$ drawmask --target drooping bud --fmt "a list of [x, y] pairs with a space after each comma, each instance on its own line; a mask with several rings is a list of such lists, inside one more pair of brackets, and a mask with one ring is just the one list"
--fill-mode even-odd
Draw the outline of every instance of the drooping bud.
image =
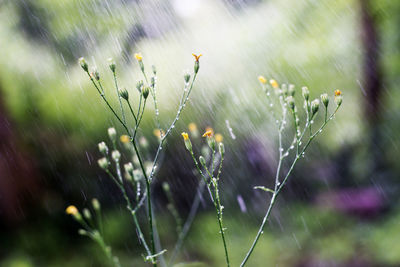
[[118, 150], [114, 150], [113, 152], [112, 150], [112, 157], [115, 162], [118, 162], [120, 159], [121, 155], [119, 151]]
[[199, 159], [200, 162], [203, 167], [206, 167], [206, 161], [204, 157], [202, 156], [200, 156]]
[[307, 87], [302, 87], [302, 95], [303, 97], [306, 101], [309, 100], [309, 95], [310, 93]]
[[98, 145], [99, 150], [103, 155], [107, 155], [108, 153], [108, 148], [105, 142], [100, 142]]
[[82, 57], [79, 58], [79, 63], [82, 68], [85, 72], [88, 72], [88, 65], [84, 58]]
[[116, 131], [114, 127], [110, 127], [109, 129], [108, 127], [108, 134], [111, 141], [114, 142], [116, 141], [116, 135], [117, 135]]
[[128, 101], [129, 97], [129, 94], [126, 88], [122, 89], [120, 89], [119, 92], [120, 97], [121, 97], [127, 101]]
[[319, 110], [319, 106], [320, 104], [318, 99], [316, 99], [311, 102], [311, 107], [312, 115], [315, 115], [318, 111]]
[[109, 63], [109, 66], [112, 72], [115, 73], [116, 67], [116, 65], [113, 59], [111, 58], [108, 59]]
[[321, 101], [324, 105], [326, 109], [327, 108], [329, 104], [329, 99], [328, 94], [325, 93], [320, 96], [321, 100]]
[[286, 99], [288, 105], [292, 112], [293, 110], [294, 112], [295, 106], [295, 100], [293, 96], [288, 96]]
[[98, 200], [99, 199], [93, 198], [92, 201], [92, 205], [95, 210], [100, 210], [101, 208], [101, 206]]
[[150, 90], [148, 86], [145, 86], [142, 90], [142, 94], [145, 99], [148, 97]]
[[99, 167], [105, 170], [108, 168], [109, 163], [107, 159], [108, 158], [102, 157], [104, 158], [100, 158], [98, 161], [98, 163]]

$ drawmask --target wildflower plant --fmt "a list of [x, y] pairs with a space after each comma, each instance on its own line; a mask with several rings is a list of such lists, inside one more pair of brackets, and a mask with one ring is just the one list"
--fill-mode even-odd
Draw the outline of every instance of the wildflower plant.
[[[121, 143], [132, 153], [130, 162], [122, 163], [121, 153], [118, 149], [117, 131], [113, 128], [108, 128], [108, 133], [112, 149], [111, 152], [106, 143], [101, 141], [98, 146], [102, 156], [98, 161], [99, 167], [106, 172], [119, 189], [126, 202], [126, 207], [133, 219], [140, 243], [146, 251], [145, 260], [150, 262], [157, 267], [157, 260], [166, 250], [156, 250], [156, 237], [151, 185], [156, 176], [156, 169], [160, 153], [167, 138], [171, 133], [180, 117], [192, 91], [200, 66], [199, 60], [201, 55], [192, 54], [195, 58], [193, 73], [184, 75], [184, 86], [176, 115], [165, 131], [161, 127], [157, 98], [157, 69], [152, 65], [150, 76], [146, 71], [142, 55], [138, 53], [134, 55], [144, 79], [137, 82], [136, 86], [137, 96], [134, 90], [121, 89], [118, 84], [117, 75], [118, 69], [116, 63], [109, 58], [109, 67], [113, 77], [119, 107], [115, 108], [111, 104], [102, 84], [102, 78], [97, 70], [89, 71], [89, 65], [83, 57], [79, 59], [80, 66], [88, 76], [94, 87], [110, 111], [121, 125], [125, 132], [120, 138]], [[147, 165], [144, 160], [143, 149], [139, 145], [146, 146], [147, 140], [137, 135], [142, 120], [150, 94], [155, 110], [156, 133], [159, 142], [156, 152]], [[149, 242], [145, 237], [137, 217], [137, 211], [146, 204], [147, 212]], [[134, 197], [128, 194], [128, 187], [136, 192]], [[100, 237], [102, 241], [101, 233], [97, 230], [96, 235]], [[75, 213], [74, 218], [77, 219], [79, 213]], [[116, 261], [114, 261], [114, 266], [119, 266]], [[66, 213], [70, 213], [71, 209], [67, 209]], [[80, 216], [78, 222], [82, 223]], [[144, 184], [144, 190], [142, 190], [142, 184]], [[123, 171], [121, 166], [123, 164]]]
[[[334, 117], [341, 105], [343, 99], [341, 90], [334, 90], [334, 104], [333, 111], [329, 112], [329, 107], [330, 99], [327, 93], [322, 94], [319, 99], [310, 100], [310, 92], [306, 86], [301, 89], [305, 121], [302, 126], [299, 108], [296, 106], [295, 95], [296, 91], [294, 85], [278, 84], [277, 80], [271, 79], [269, 82], [264, 76], [259, 76], [258, 79], [266, 96], [267, 102], [270, 112], [276, 123], [278, 134], [278, 163], [275, 176], [275, 184], [273, 189], [262, 186], [255, 186], [254, 189], [259, 189], [272, 194], [267, 210], [264, 216], [254, 239], [240, 266], [245, 266], [253, 252], [263, 232], [266, 223], [276, 202], [277, 197], [285, 186], [295, 166], [300, 159], [304, 157], [306, 151], [314, 139], [323, 131], [326, 126]], [[193, 151], [191, 142], [188, 134], [184, 132], [182, 134], [186, 148], [189, 152], [199, 173], [207, 185], [210, 195], [211, 200], [215, 207], [223, 245], [225, 252], [226, 264], [230, 267], [229, 257], [222, 218], [223, 208], [220, 201], [218, 182], [220, 177], [225, 150], [222, 141], [218, 143], [219, 153], [221, 157], [217, 173], [214, 173], [214, 156], [216, 153], [216, 143], [217, 135], [214, 136], [212, 130], [208, 130], [203, 134], [212, 152], [211, 168], [207, 167], [203, 156], [200, 156], [197, 161]], [[312, 129], [317, 115], [320, 110], [320, 100], [323, 105], [323, 123], [315, 130]], [[288, 129], [293, 131], [293, 139], [286, 147], [283, 143], [283, 135]], [[281, 169], [284, 161], [289, 161], [289, 169], [285, 172]], [[291, 121], [292, 127], [288, 127], [288, 121]], [[278, 110], [274, 109], [277, 102]]]

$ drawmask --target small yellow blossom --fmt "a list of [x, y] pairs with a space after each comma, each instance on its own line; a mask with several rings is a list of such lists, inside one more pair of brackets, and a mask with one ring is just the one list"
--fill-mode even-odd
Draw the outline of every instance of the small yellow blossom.
[[197, 130], [197, 125], [194, 123], [189, 123], [188, 127], [190, 132], [193, 132]]
[[212, 135], [214, 134], [214, 131], [212, 127], [208, 126], [209, 127], [206, 127], [205, 131], [208, 132], [206, 131], [211, 131]]
[[135, 53], [134, 56], [135, 57], [137, 61], [142, 61], [143, 58], [141, 54], [139, 53]]
[[120, 141], [125, 144], [130, 142], [130, 137], [127, 135], [121, 135], [120, 137]]
[[342, 93], [340, 90], [335, 90], [334, 93], [335, 96], [339, 96], [343, 94]]
[[216, 143], [217, 142], [219, 143], [223, 141], [223, 137], [222, 134], [216, 133], [215, 136]]
[[202, 136], [203, 137], [209, 137], [207, 138], [212, 137], [213, 133], [211, 130], [207, 130]]
[[195, 57], [195, 61], [198, 62], [200, 57], [203, 55], [201, 54], [197, 55], [193, 53], [192, 55]]
[[153, 132], [154, 136], [159, 137], [157, 138], [162, 138], [165, 134], [166, 133], [162, 130], [158, 129], [154, 129]]
[[78, 214], [78, 209], [73, 205], [71, 205], [67, 207], [66, 210], [65, 210], [68, 215], [74, 215]]
[[182, 132], [181, 134], [184, 139], [184, 141], [188, 140], [189, 139], [189, 135], [185, 132]]
[[267, 83], [267, 81], [265, 77], [263, 76], [258, 76], [258, 81], [259, 79], [260, 83], [265, 84]]
[[269, 81], [272, 87], [274, 88], [278, 88], [279, 86], [276, 80], [272, 79]]

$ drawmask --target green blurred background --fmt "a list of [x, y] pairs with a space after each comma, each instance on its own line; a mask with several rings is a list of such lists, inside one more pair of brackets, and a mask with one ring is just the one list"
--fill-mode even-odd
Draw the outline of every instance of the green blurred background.
[[[63, 212], [71, 202], [80, 208], [88, 205], [91, 198], [97, 197], [105, 208], [106, 238], [126, 266], [144, 266], [135, 232], [117, 189], [97, 166], [97, 143], [106, 139], [106, 129], [112, 125], [121, 130], [76, 62], [83, 55], [90, 65], [98, 68], [110, 95], [114, 92], [107, 60], [110, 56], [116, 61], [121, 86], [132, 92], [141, 76], [133, 54], [141, 51], [147, 68], [153, 63], [158, 70], [160, 116], [165, 129], [175, 115], [183, 85], [183, 72], [193, 67], [192, 53], [202, 53], [200, 72], [191, 97], [165, 148], [154, 187], [157, 219], [163, 246], [171, 251], [176, 238], [173, 218], [166, 208], [166, 197], [161, 189], [162, 182], [169, 181], [181, 216], [186, 217], [196, 190], [197, 181], [192, 171], [192, 163], [186, 153], [179, 132], [186, 131], [189, 122], [195, 122], [201, 131], [209, 125], [223, 135], [227, 153], [222, 185], [228, 240], [234, 266], [238, 265], [255, 234], [267, 205], [268, 195], [252, 190], [255, 185], [271, 185], [277, 157], [276, 131], [257, 80], [258, 75], [295, 84], [298, 90], [304, 85], [309, 87], [313, 98], [340, 88], [344, 95], [344, 103], [339, 113], [297, 167], [287, 189], [281, 197], [249, 266], [400, 266], [400, 229], [399, 186], [400, 106], [398, 85], [400, 81], [400, 2], [395, 0], [338, 0], [175, 0], [171, 1], [141, 0], [2, 0], [0, 7], [0, 266], [109, 266], [96, 245], [77, 234], [78, 225]], [[209, 201], [205, 197], [178, 261], [197, 266], [224, 266], [224, 258], [214, 214]], [[148, 138], [151, 154], [156, 150], [154, 111], [149, 104], [140, 134]], [[246, 209], [240, 208], [237, 199], [243, 199]], [[203, 141], [192, 140], [198, 148]], [[228, 121], [235, 138], [228, 132]], [[115, 96], [111, 103], [118, 104]]]

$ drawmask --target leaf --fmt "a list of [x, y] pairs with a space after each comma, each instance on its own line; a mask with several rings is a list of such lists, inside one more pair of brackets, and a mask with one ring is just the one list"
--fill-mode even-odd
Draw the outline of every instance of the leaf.
[[254, 189], [260, 189], [264, 191], [269, 192], [274, 194], [276, 192], [274, 190], [267, 188], [263, 186], [255, 186]]

